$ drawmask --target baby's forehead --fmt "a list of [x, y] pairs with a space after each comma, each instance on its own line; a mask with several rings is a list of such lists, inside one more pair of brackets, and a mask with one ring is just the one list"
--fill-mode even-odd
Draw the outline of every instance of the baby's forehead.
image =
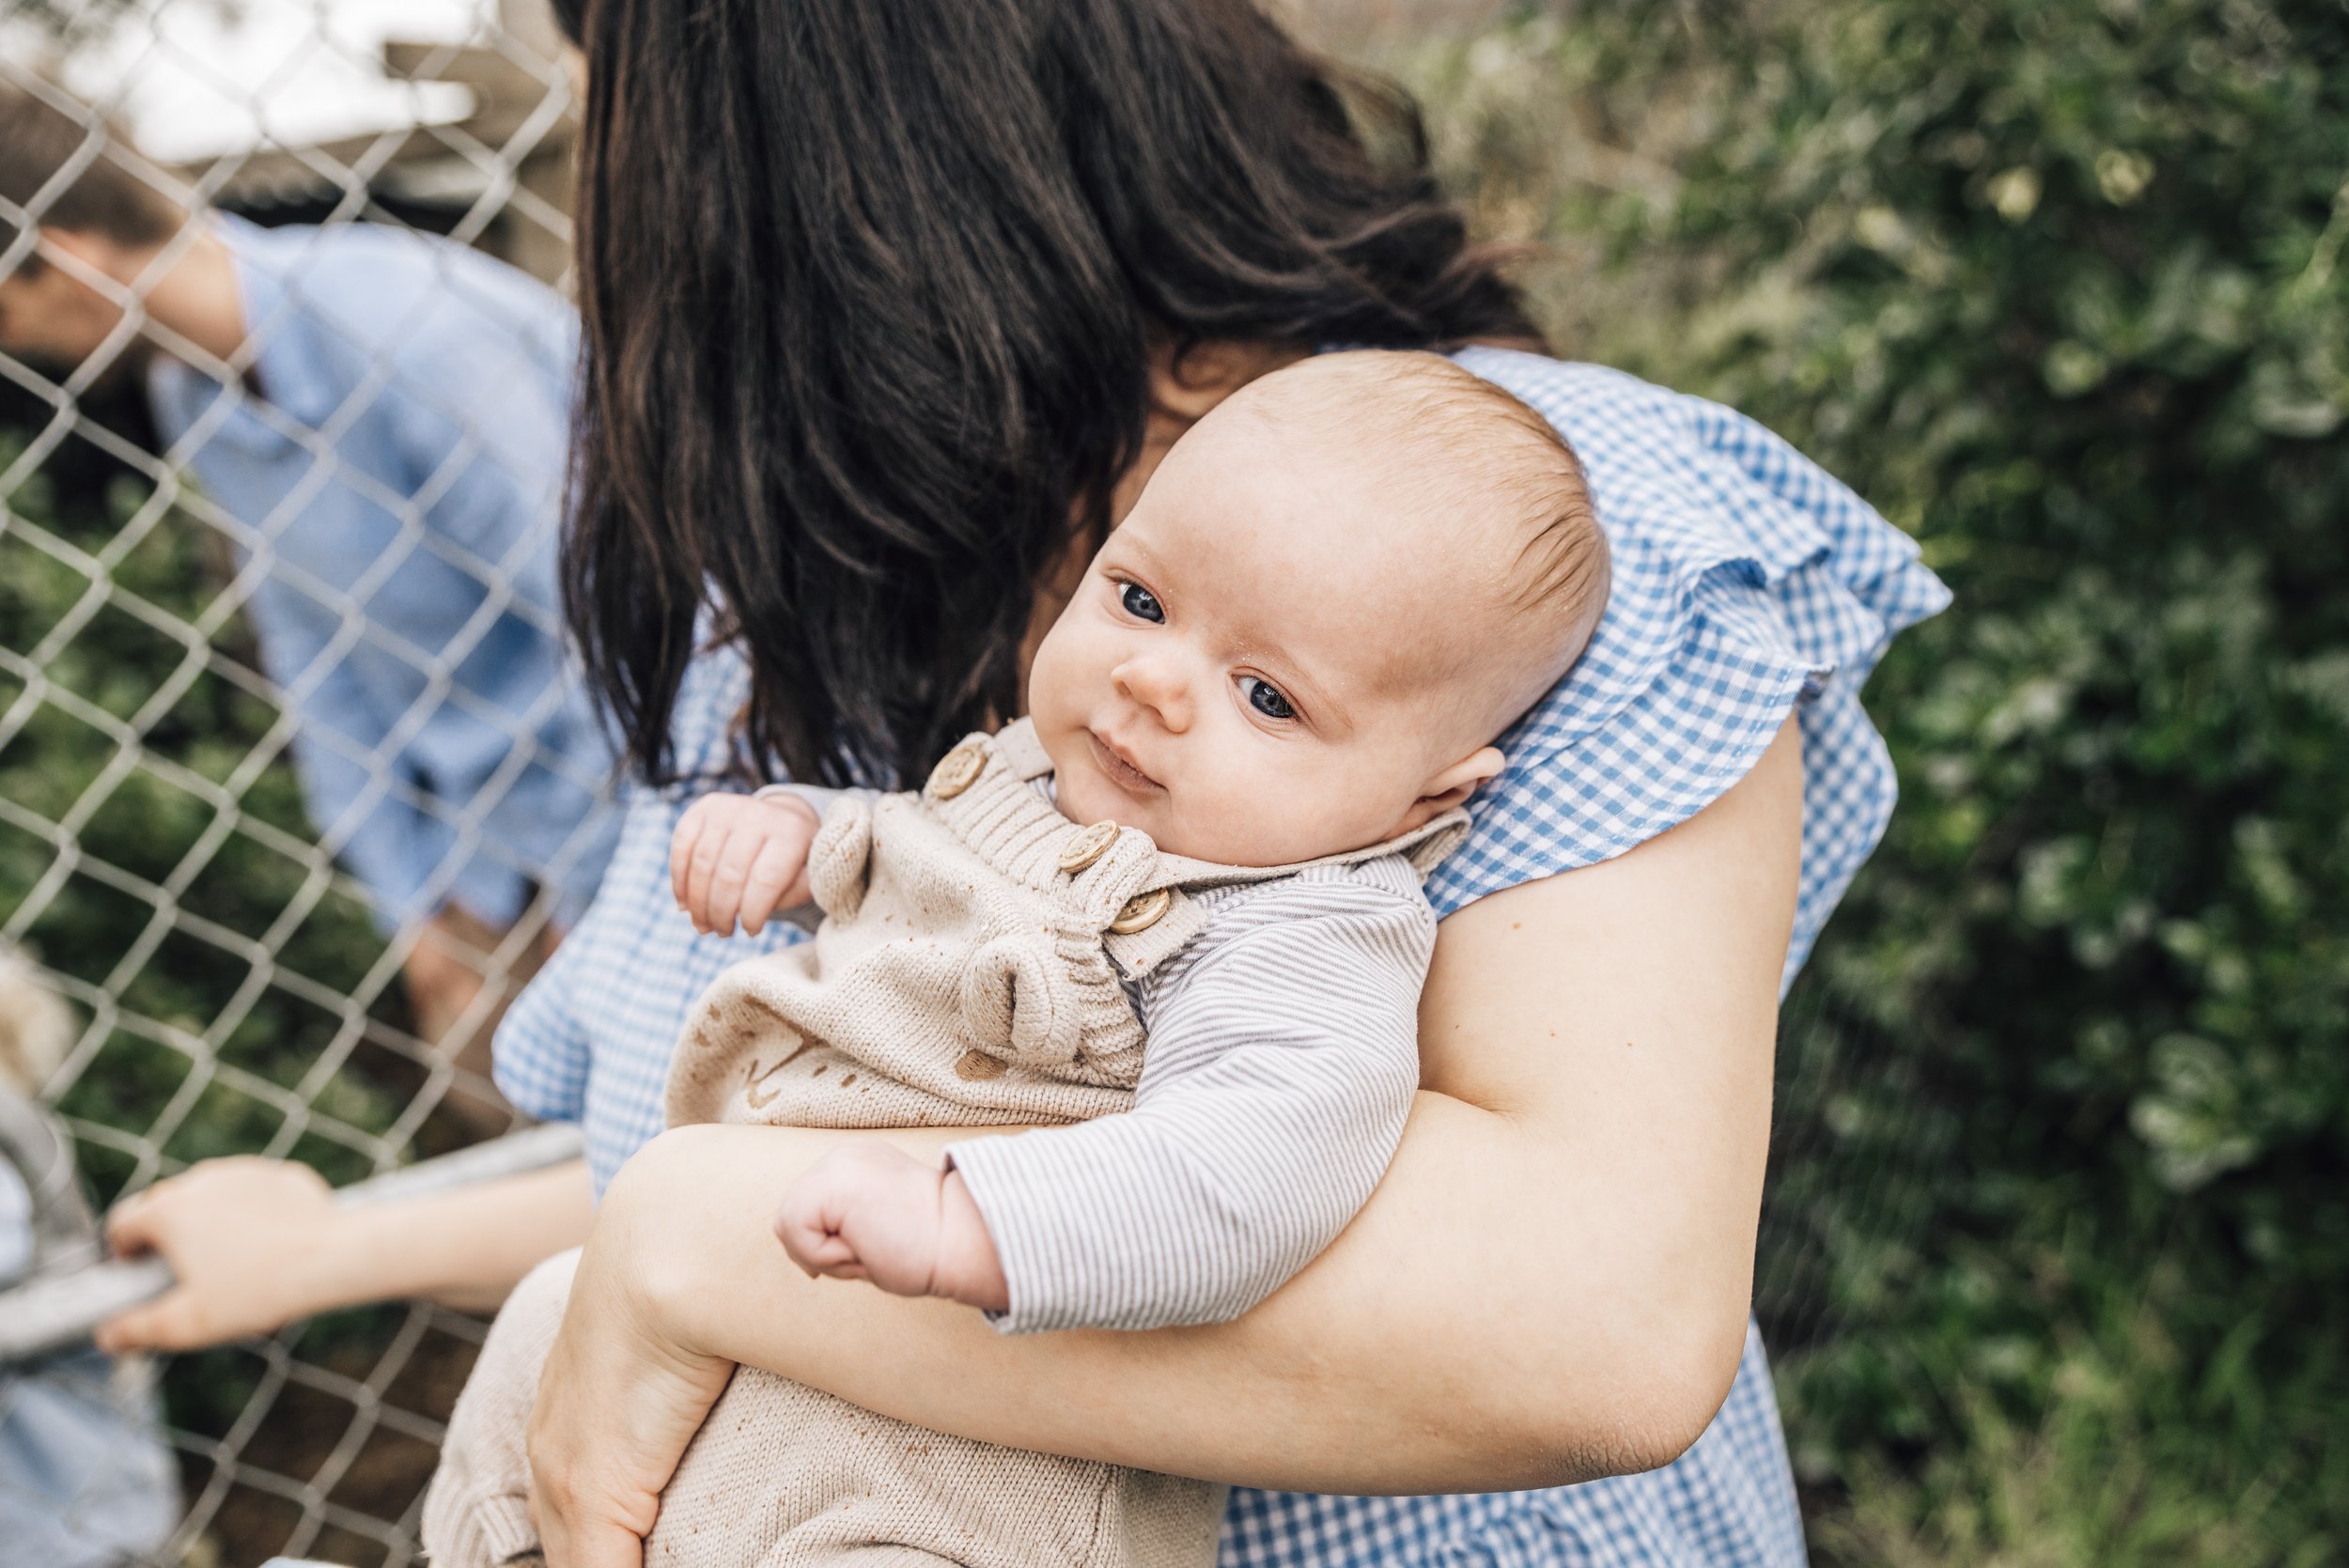
[[1168, 497], [1201, 544], [1264, 571], [1349, 582], [1364, 614], [1501, 602], [1510, 564], [1555, 513], [1555, 495], [1540, 493], [1573, 475], [1572, 459], [1541, 425], [1539, 446], [1505, 414], [1485, 408], [1476, 417], [1446, 420], [1440, 431], [1410, 430], [1387, 409], [1377, 417], [1318, 400], [1313, 419], [1247, 418], [1231, 421], [1185, 454], [1188, 482]]
[[1409, 701], [1472, 682], [1480, 653], [1517, 633], [1507, 598], [1505, 567], [1479, 538], [1441, 536], [1437, 520], [1403, 506], [1366, 505], [1361, 494], [1339, 491], [1301, 520], [1296, 507], [1256, 527], [1237, 526], [1237, 513], [1222, 513], [1209, 527], [1191, 559], [1207, 566], [1216, 615], [1233, 644], [1276, 647], [1320, 686], [1343, 693], [1349, 703]]
[[1422, 699], [1512, 680], [1511, 672], [1544, 663], [1581, 592], [1549, 593], [1543, 584], [1576, 586], [1586, 551], [1575, 540], [1596, 532], [1578, 461], [1544, 418], [1499, 389], [1433, 354], [1373, 352], [1331, 355], [1274, 373], [1237, 394], [1183, 440], [1143, 509], [1155, 533], [1209, 585], [1240, 641], [1261, 637], [1316, 665], [1317, 677], [1363, 702]]

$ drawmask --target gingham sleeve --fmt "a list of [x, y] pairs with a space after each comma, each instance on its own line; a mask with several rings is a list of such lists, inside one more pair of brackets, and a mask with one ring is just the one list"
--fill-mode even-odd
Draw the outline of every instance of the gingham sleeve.
[[1613, 371], [1501, 350], [1470, 349], [1456, 358], [1548, 417], [1581, 458], [1614, 558], [1614, 589], [1591, 645], [1567, 677], [1501, 738], [1508, 767], [1470, 804], [1475, 826], [1468, 841], [1431, 877], [1427, 892], [1439, 915], [1503, 888], [1605, 861], [1685, 822], [1747, 774], [1792, 713], [1803, 714], [1806, 782], [1803, 880], [1791, 974], [1848, 877], [1880, 835], [1893, 795], [1890, 763], [1857, 699], [1858, 687], [1896, 631], [1945, 606], [1948, 593], [1920, 560], [1916, 543], [1776, 436], [1736, 412]]
[[[582, 1122], [591, 1059], [590, 1042], [570, 1011], [569, 1001], [578, 981], [573, 972], [577, 955], [587, 948], [574, 935], [561, 945], [515, 999], [499, 1022], [492, 1042], [492, 1076], [499, 1090], [517, 1110], [538, 1121]], [[582, 930], [595, 916], [592, 903]]]

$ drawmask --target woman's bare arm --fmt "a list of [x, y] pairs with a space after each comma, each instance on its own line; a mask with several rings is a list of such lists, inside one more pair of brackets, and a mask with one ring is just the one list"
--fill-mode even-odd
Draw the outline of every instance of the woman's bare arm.
[[[799, 1276], [768, 1230], [778, 1196], [842, 1134], [699, 1126], [665, 1134], [621, 1172], [597, 1222], [535, 1422], [533, 1453], [552, 1543], [641, 1521], [682, 1445], [713, 1363], [737, 1360], [780, 1372], [888, 1415], [988, 1440], [1247, 1483], [1332, 1492], [1484, 1490], [1565, 1483], [1667, 1463], [1703, 1432], [1735, 1375], [1747, 1316], [1766, 1136], [1779, 977], [1795, 906], [1800, 816], [1799, 743], [1790, 724], [1750, 777], [1683, 827], [1610, 862], [1486, 898], [1445, 922], [1422, 1015], [1425, 1083], [1395, 1162], [1369, 1205], [1328, 1253], [1243, 1320], [1206, 1328], [1002, 1338], [966, 1309]], [[958, 1133], [896, 1136], [932, 1153]]]
[[464, 1310], [493, 1308], [534, 1264], [584, 1239], [593, 1212], [585, 1163], [579, 1161], [405, 1201], [340, 1208], [316, 1171], [291, 1161], [243, 1157], [205, 1162], [123, 1203], [107, 1217], [108, 1241], [119, 1254], [159, 1253], [172, 1265], [178, 1283], [163, 1296], [108, 1320], [97, 1339], [108, 1350], [192, 1348], [274, 1328], [320, 1311], [381, 1300], [422, 1297]]

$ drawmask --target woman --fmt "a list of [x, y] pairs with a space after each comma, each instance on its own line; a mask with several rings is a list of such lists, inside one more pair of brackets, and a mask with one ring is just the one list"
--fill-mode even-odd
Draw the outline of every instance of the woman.
[[[579, 236], [588, 349], [569, 596], [575, 628], [644, 779], [599, 901], [499, 1036], [502, 1086], [526, 1110], [583, 1119], [603, 1196], [532, 1428], [538, 1510], [555, 1564], [633, 1563], [666, 1475], [735, 1362], [755, 1364], [933, 1429], [1237, 1483], [1224, 1541], [1232, 1563], [1480, 1556], [1565, 1561], [1799, 1562], [1801, 1532], [1762, 1354], [1747, 1324], [1779, 995], [1890, 810], [1890, 768], [1855, 693], [1890, 635], [1944, 598], [1900, 536], [1809, 463], [1735, 415], [1607, 373], [1482, 348], [1463, 359], [1549, 416], [1583, 455], [1616, 552], [1616, 598], [1581, 667], [1506, 738], [1512, 768], [1476, 804], [1477, 832], [1430, 886], [1444, 923], [1422, 1015], [1424, 1087], [1394, 1167], [1355, 1225], [1286, 1289], [1234, 1325], [1164, 1332], [998, 1338], [974, 1313], [804, 1281], [768, 1233], [775, 1197], [836, 1135], [761, 1128], [659, 1129], [661, 1077], [686, 1005], [716, 970], [783, 937], [697, 937], [671, 901], [665, 848], [682, 800], [715, 777], [916, 778], [959, 733], [1014, 710], [1035, 630], [1182, 426], [1252, 375], [1323, 345], [1536, 345], [1518, 303], [1433, 191], [1407, 103], [1341, 87], [1240, 0], [586, 1], [564, 19], [589, 56]], [[958, 1131], [903, 1139], [931, 1152]]]
[[[1880, 825], [1890, 785], [1853, 690], [1892, 628], [1939, 606], [1939, 588], [1864, 506], [1735, 416], [1608, 377], [1485, 352], [1468, 361], [1554, 417], [1589, 462], [1618, 546], [1618, 599], [1583, 669], [1512, 736], [1513, 769], [1432, 890], [1447, 920], [1422, 1020], [1427, 1089], [1387, 1183], [1342, 1241], [1268, 1305], [1232, 1326], [1171, 1333], [998, 1339], [973, 1315], [801, 1281], [767, 1234], [773, 1200], [832, 1137], [770, 1129], [692, 1128], [651, 1142], [608, 1191], [532, 1430], [542, 1515], [559, 1563], [629, 1562], [669, 1468], [734, 1361], [757, 1364], [921, 1425], [1257, 1486], [1349, 1492], [1540, 1486], [1679, 1462], [1590, 1490], [1385, 1503], [1239, 1493], [1227, 1537], [1235, 1560], [1520, 1552], [1557, 1559], [1795, 1560], [1800, 1537], [1761, 1358], [1746, 1330], [1779, 986]], [[1328, 342], [1437, 347], [1532, 339], [1526, 318], [1412, 160], [1397, 174], [1367, 159], [1331, 78], [1239, 0], [1005, 0], [977, 6], [596, 0], [569, 16], [590, 61], [581, 211], [586, 425], [569, 582], [575, 628], [645, 773], [917, 777], [959, 733], [1014, 710], [1033, 633], [1181, 424], [1250, 375]], [[690, 938], [668, 903], [663, 858], [676, 804], [641, 797], [603, 899], [500, 1043], [507, 1088], [532, 1109], [584, 1115], [599, 1170], [654, 1132], [666, 1045], [699, 982], [754, 943]], [[694, 662], [705, 613], [727, 646]]]

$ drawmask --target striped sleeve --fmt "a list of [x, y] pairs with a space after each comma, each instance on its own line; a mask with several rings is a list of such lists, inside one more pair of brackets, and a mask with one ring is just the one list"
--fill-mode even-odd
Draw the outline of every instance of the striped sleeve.
[[1394, 857], [1358, 866], [1327, 868], [1223, 894], [1204, 932], [1148, 987], [1142, 1001], [1149, 1045], [1132, 1111], [1085, 1124], [957, 1143], [950, 1152], [985, 1219], [1010, 1283], [1010, 1310], [993, 1319], [1007, 1333], [1086, 1327], [1133, 1329], [1222, 1321], [1240, 1315], [1302, 1268], [1342, 1231], [1374, 1189], [1395, 1148], [1419, 1079], [1415, 1015], [1435, 938], [1435, 919], [1408, 863]]

